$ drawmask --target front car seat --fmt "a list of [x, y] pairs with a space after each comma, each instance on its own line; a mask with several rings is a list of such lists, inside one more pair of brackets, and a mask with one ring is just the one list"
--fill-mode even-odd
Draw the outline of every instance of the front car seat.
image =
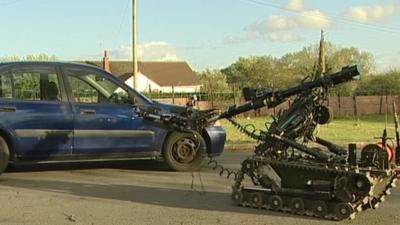
[[59, 96], [58, 98], [59, 92], [59, 90], [56, 83], [52, 81], [48, 83], [47, 90], [47, 96], [46, 100], [55, 101], [59, 101]]

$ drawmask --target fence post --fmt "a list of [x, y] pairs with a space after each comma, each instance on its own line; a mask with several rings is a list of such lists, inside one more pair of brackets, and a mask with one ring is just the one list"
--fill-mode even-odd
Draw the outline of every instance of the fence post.
[[235, 86], [233, 83], [232, 87], [233, 97], [233, 104], [236, 105], [236, 99], [235, 90]]
[[353, 95], [353, 103], [354, 109], [353, 114], [354, 112], [354, 117], [357, 117], [358, 115], [357, 104], [356, 95]]
[[399, 103], [399, 98], [400, 96], [398, 95], [397, 95], [394, 101], [396, 105], [396, 110], [395, 108], [397, 114], [398, 111]]
[[211, 94], [211, 108], [214, 108], [214, 103], [213, 92], [209, 93]]
[[175, 98], [174, 85], [172, 85], [172, 103], [175, 104]]
[[388, 93], [389, 92], [385, 91], [385, 103], [386, 109], [385, 110], [385, 114], [386, 114], [390, 113], [388, 111]]
[[341, 116], [341, 97], [339, 93], [338, 96], [338, 115]]

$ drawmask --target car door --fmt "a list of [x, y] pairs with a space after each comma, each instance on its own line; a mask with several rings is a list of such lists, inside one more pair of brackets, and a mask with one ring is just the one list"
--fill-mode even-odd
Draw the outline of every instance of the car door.
[[80, 155], [119, 154], [144, 152], [154, 150], [154, 142], [155, 134], [134, 111], [132, 105], [133, 101], [126, 88], [110, 75], [101, 70], [84, 66], [66, 66], [63, 70], [69, 84], [71, 98], [73, 98], [72, 107], [74, 118], [74, 138], [73, 153]]
[[47, 65], [33, 64], [26, 64], [10, 66], [0, 72], [0, 123], [3, 129], [11, 133], [15, 140], [14, 150], [17, 158], [30, 159], [43, 159], [57, 156], [59, 157], [70, 156], [72, 149], [72, 115], [70, 106], [65, 93], [63, 83], [58, 72], [56, 64]]

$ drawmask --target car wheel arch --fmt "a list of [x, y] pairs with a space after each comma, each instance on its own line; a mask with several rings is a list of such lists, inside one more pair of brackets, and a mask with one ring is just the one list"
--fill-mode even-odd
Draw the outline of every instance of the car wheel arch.
[[2, 137], [6, 142], [8, 147], [9, 153], [9, 161], [14, 161], [16, 159], [15, 144], [12, 137], [14, 136], [9, 132], [3, 129], [0, 129], [0, 137]]
[[[211, 143], [210, 137], [205, 129], [204, 129], [199, 133], [204, 140], [206, 144], [206, 153], [209, 154], [209, 150]], [[178, 132], [179, 131], [171, 130], [165, 136], [164, 140], [162, 141], [161, 155], [165, 154], [164, 153], [164, 150], [166, 146], [167, 141], [174, 132]]]
[[[186, 132], [172, 131], [167, 134], [163, 144], [162, 151], [162, 156], [164, 160], [169, 166], [169, 168], [175, 171], [190, 171], [199, 168], [203, 160], [207, 153], [207, 145], [203, 137], [200, 133], [196, 132], [190, 133], [192, 132]], [[179, 145], [184, 145], [188, 144], [188, 142], [181, 140], [188, 138], [193, 140], [192, 136], [197, 134], [197, 135], [201, 136], [200, 143], [203, 147], [198, 153], [197, 151], [195, 156], [187, 156], [186, 152], [188, 148], [184, 147], [181, 149], [183, 153], [179, 154], [177, 149], [173, 150], [172, 147], [179, 142]], [[184, 157], [179, 159], [175, 157]], [[191, 161], [184, 162], [189, 159]], [[188, 147], [190, 145], [190, 141], [189, 143]]]
[[206, 129], [203, 129], [201, 133], [202, 136], [206, 144], [206, 152], [208, 155], [211, 154], [211, 138], [209, 134]]

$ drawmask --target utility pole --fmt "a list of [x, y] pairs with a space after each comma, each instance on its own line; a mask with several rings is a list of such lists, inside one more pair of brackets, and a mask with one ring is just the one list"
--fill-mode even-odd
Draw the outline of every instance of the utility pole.
[[139, 86], [138, 67], [138, 63], [137, 39], [137, 0], [132, 0], [132, 44], [133, 68], [133, 86], [132, 86], [135, 90], [139, 91]]
[[326, 72], [325, 52], [325, 41], [324, 32], [325, 31], [321, 30], [321, 35], [319, 51], [318, 68], [318, 76], [320, 76], [322, 77]]

